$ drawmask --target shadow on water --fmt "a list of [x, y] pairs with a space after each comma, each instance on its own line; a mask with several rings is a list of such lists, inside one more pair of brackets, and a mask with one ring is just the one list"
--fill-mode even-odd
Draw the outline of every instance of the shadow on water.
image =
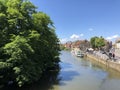
[[62, 85], [66, 85], [65, 82], [70, 81], [72, 81], [76, 75], [77, 76], [80, 75], [80, 74], [74, 71], [62, 71], [59, 77], [61, 81], [60, 81], [59, 85], [64, 86]]
[[75, 76], [81, 75], [76, 71], [74, 70], [71, 64], [67, 63], [61, 63], [63, 62], [60, 63], [61, 71], [60, 70], [59, 74], [57, 78], [59, 81], [59, 83], [57, 85], [63, 86], [67, 84], [64, 82], [67, 82], [68, 80], [68, 82], [73, 80]]

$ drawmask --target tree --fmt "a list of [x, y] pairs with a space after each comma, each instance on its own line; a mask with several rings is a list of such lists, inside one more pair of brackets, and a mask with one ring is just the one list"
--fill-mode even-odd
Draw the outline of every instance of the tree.
[[54, 67], [55, 68], [59, 61], [59, 50], [60, 52], [59, 44], [59, 40], [56, 35], [55, 32], [55, 28], [53, 25], [53, 23], [48, 15], [42, 12], [40, 12], [36, 11], [36, 8], [30, 1], [26, 0], [0, 0], [0, 24], [0, 35], [0, 72], [1, 84], [3, 84], [7, 83], [12, 80], [15, 83], [19, 86], [21, 86], [25, 84], [26, 83], [31, 83], [35, 81], [39, 80], [43, 72]]
[[103, 37], [92, 37], [90, 41], [91, 43], [92, 48], [99, 48], [99, 49], [104, 46], [105, 46], [105, 41]]
[[[31, 77], [30, 75], [29, 76], [26, 74], [31, 74], [29, 73], [34, 70], [31, 69], [33, 69], [34, 65], [33, 67], [33, 63], [30, 57], [28, 56], [31, 56], [34, 52], [34, 51], [31, 47], [27, 42], [28, 42], [25, 38], [20, 36], [16, 36], [12, 41], [12, 42], [6, 44], [4, 48], [5, 54], [8, 55], [8, 58], [6, 58], [6, 63], [10, 64], [10, 66], [6, 73], [5, 74], [9, 72], [10, 73], [7, 77], [7, 78], [12, 80], [16, 80], [16, 81], [20, 87], [21, 86], [25, 83], [23, 82], [25, 82], [29, 81], [30, 83]], [[12, 73], [12, 78], [11, 76]], [[30, 68], [31, 66], [32, 68]]]
[[94, 36], [96, 37], [92, 37], [90, 40], [90, 41], [92, 48], [96, 48], [96, 39], [99, 37]]
[[95, 41], [97, 49], [98, 48], [100, 48], [104, 46], [105, 44], [104, 38], [102, 37], [97, 38]]

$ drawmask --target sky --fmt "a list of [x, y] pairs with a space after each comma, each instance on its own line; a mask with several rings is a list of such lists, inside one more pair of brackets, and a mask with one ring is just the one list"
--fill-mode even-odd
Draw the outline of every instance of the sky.
[[90, 40], [91, 37], [98, 36], [102, 36], [106, 39], [110, 41], [113, 41], [120, 37], [120, 0], [30, 0], [34, 5], [38, 7], [37, 11], [41, 11], [49, 15], [51, 19], [54, 23], [54, 25], [56, 28], [56, 33], [61, 42], [64, 43], [67, 41], [81, 40], [85, 39]]

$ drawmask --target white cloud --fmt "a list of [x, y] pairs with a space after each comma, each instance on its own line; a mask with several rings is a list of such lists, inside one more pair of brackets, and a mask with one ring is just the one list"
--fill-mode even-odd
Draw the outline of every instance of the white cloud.
[[66, 43], [68, 41], [73, 41], [78, 40], [85, 35], [81, 33], [80, 35], [74, 34], [73, 34], [68, 38], [66, 38], [60, 39], [61, 44], [62, 43]]
[[92, 28], [87, 29], [90, 31], [91, 31], [95, 30]]
[[60, 39], [60, 40], [61, 43], [65, 43], [69, 40], [66, 38], [62, 38], [64, 39]]
[[118, 35], [114, 35], [113, 38], [118, 38], [120, 36]]
[[70, 36], [70, 39], [79, 39], [81, 37], [79, 35], [73, 34], [74, 35]]
[[84, 35], [85, 34], [80, 34], [80, 37], [83, 37]]
[[79, 38], [84, 36], [85, 35], [81, 33], [80, 35], [74, 34], [70, 36], [70, 39], [81, 39]]
[[111, 40], [115, 39], [119, 37], [120, 36], [116, 34], [116, 35], [111, 36], [106, 38], [107, 40]]

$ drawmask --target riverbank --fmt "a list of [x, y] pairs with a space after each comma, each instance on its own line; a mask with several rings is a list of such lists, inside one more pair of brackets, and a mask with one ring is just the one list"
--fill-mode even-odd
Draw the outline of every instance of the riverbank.
[[86, 58], [89, 58], [90, 60], [94, 60], [105, 65], [106, 67], [111, 68], [120, 72], [120, 63], [118, 62], [116, 62], [112, 60], [108, 59], [104, 59], [94, 55], [95, 54], [88, 54], [90, 53], [86, 54]]

